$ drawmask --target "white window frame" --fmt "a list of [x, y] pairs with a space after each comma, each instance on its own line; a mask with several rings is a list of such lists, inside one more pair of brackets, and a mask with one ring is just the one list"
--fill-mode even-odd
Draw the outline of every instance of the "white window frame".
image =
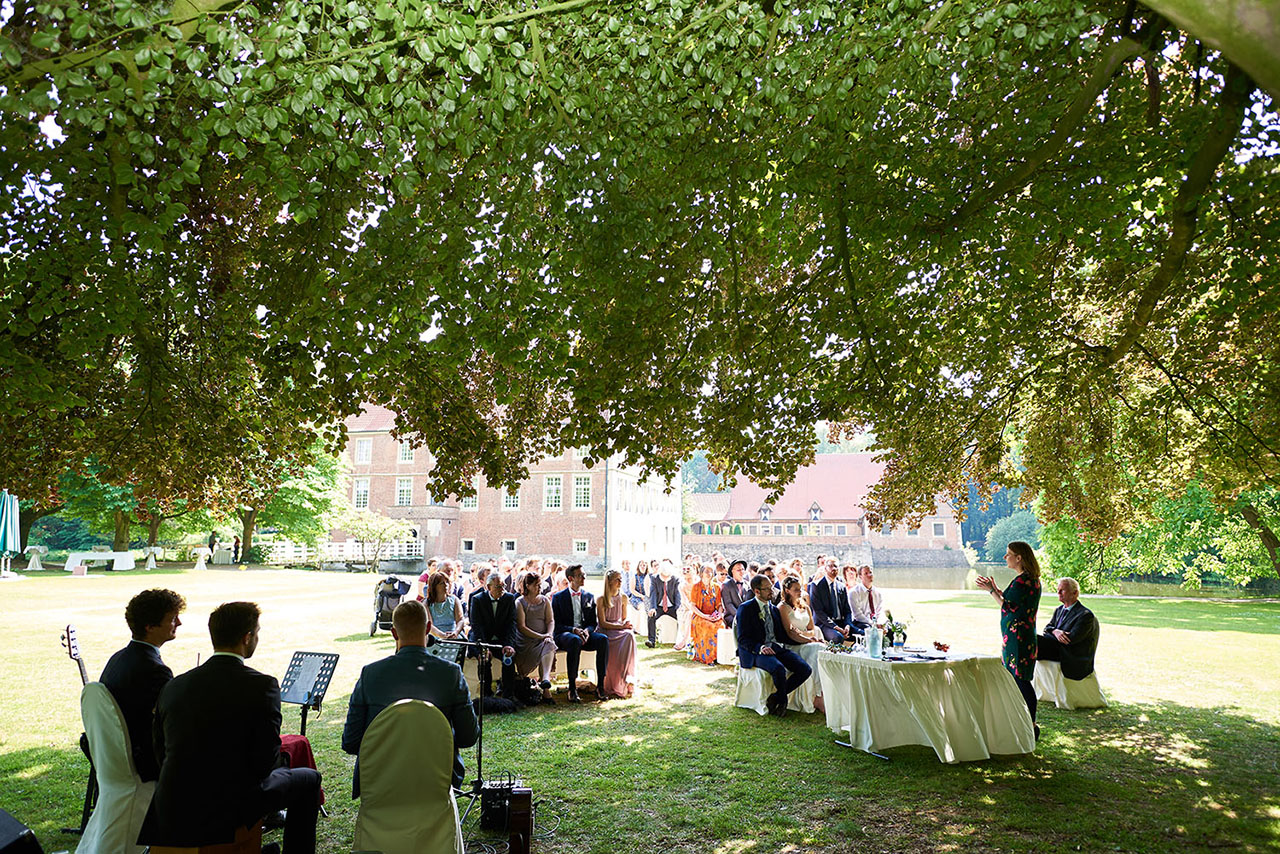
[[835, 530], [833, 526], [829, 524], [823, 526], [823, 534], [828, 536], [833, 535]]
[[370, 464], [372, 461], [372, 446], [373, 442], [371, 438], [359, 438], [355, 439], [354, 458], [355, 464]]
[[572, 553], [576, 555], [580, 554], [584, 555], [589, 554], [589, 542], [585, 539], [574, 539], [572, 542]]
[[[501, 538], [499, 541], [499, 551], [504, 554], [517, 552], [518, 541], [513, 538]], [[509, 542], [510, 548], [506, 547]]]
[[[358, 478], [353, 480], [352, 506], [356, 509], [367, 509], [369, 506], [370, 492], [370, 483], [368, 478]], [[363, 503], [360, 502], [363, 496]]]
[[397, 463], [401, 464], [414, 462], [415, 453], [411, 443], [407, 440], [403, 440], [399, 443], [397, 459]]
[[413, 492], [413, 477], [396, 477], [396, 483], [395, 506], [402, 507], [406, 507], [413, 506], [412, 498]]
[[933, 522], [933, 537], [946, 537], [945, 523], [941, 522]]
[[[592, 509], [592, 478], [590, 474], [575, 474], [573, 481], [573, 495], [572, 510], [588, 510]], [[580, 491], [585, 486], [585, 493]], [[580, 501], [583, 496], [584, 500]]]
[[502, 511], [520, 511], [520, 492], [518, 487], [514, 493], [504, 492], [502, 500]]
[[846, 525], [838, 525], [836, 528], [836, 536], [847, 536], [847, 530], [848, 530]]
[[907, 536], [912, 537], [916, 537], [920, 536], [920, 529], [917, 525], [917, 527], [908, 528]]
[[543, 507], [544, 511], [558, 511], [563, 509], [563, 475], [545, 475], [544, 480], [544, 500]]
[[475, 549], [475, 538], [461, 538], [460, 549], [462, 553], [474, 553]]
[[796, 535], [796, 524], [787, 524], [786, 527], [786, 533], [789, 535]]
[[472, 495], [470, 496], [463, 496], [460, 500], [459, 504], [461, 510], [470, 511], [478, 510], [478, 495]]

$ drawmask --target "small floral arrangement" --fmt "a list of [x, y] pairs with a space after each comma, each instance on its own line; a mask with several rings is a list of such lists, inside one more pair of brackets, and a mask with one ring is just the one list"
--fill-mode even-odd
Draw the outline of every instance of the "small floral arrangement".
[[886, 611], [886, 621], [884, 625], [884, 630], [886, 633], [896, 637], [900, 636], [905, 638], [909, 622], [905, 620], [895, 620], [891, 611]]

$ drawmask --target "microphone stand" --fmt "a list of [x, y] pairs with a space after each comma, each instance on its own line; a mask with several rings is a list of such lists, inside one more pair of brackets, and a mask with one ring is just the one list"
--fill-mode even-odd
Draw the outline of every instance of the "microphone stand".
[[458, 823], [464, 823], [481, 792], [484, 780], [482, 771], [484, 720], [484, 690], [487, 681], [491, 689], [492, 678], [491, 659], [493, 651], [501, 653], [504, 647], [500, 644], [491, 644], [463, 639], [457, 640], [443, 640], [428, 634], [427, 647], [439, 644], [464, 648], [464, 656], [472, 650], [477, 652], [477, 668], [480, 679], [480, 695], [478, 699], [476, 776], [470, 792], [459, 791], [462, 797], [468, 798], [469, 802]]

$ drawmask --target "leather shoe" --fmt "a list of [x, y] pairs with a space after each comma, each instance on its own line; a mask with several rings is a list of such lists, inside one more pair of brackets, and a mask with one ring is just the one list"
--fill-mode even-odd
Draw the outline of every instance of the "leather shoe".
[[548, 680], [543, 680], [538, 683], [539, 688], [545, 691], [551, 689], [551, 682]]
[[581, 703], [581, 699], [579, 695], [576, 691], [571, 691], [568, 696], [568, 702], [576, 704]]
[[652, 649], [656, 647], [656, 643], [651, 641], [645, 641], [645, 646], [648, 648]]

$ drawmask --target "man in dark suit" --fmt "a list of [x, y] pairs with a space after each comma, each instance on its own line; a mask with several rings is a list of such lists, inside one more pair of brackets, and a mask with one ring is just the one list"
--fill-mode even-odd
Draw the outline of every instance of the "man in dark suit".
[[765, 575], [758, 575], [752, 578], [751, 587], [754, 597], [739, 608], [737, 620], [738, 652], [740, 665], [744, 668], [762, 668], [772, 676], [776, 690], [765, 702], [771, 714], [781, 717], [786, 715], [789, 694], [810, 677], [812, 670], [802, 658], [785, 645], [787, 637], [779, 610], [771, 601], [772, 585]]
[[594, 597], [583, 589], [584, 575], [582, 566], [575, 564], [564, 570], [570, 587], [554, 595], [551, 600], [554, 623], [554, 636], [557, 647], [566, 651], [570, 702], [577, 703], [581, 701], [577, 690], [580, 656], [583, 648], [596, 652], [597, 698], [605, 700], [604, 686], [608, 662], [608, 637], [597, 631], [597, 615]]
[[662, 559], [657, 573], [651, 580], [647, 604], [648, 624], [648, 635], [646, 646], [653, 649], [656, 645], [656, 631], [657, 619], [662, 616], [669, 616], [676, 620], [680, 601], [679, 584], [674, 575], [674, 565], [670, 559]]
[[152, 728], [155, 705], [161, 691], [173, 677], [171, 669], [163, 663], [159, 647], [176, 637], [176, 630], [181, 625], [180, 614], [185, 608], [185, 599], [174, 591], [163, 589], [144, 590], [132, 598], [126, 607], [125, 618], [132, 635], [131, 642], [112, 656], [103, 671], [99, 681], [107, 687], [120, 709], [127, 729], [136, 770], [143, 781], [153, 781], [158, 778], [159, 768], [152, 742]]
[[[346, 753], [358, 755], [365, 731], [383, 709], [402, 699], [426, 700], [436, 706], [449, 721], [453, 732], [454, 771], [453, 784], [455, 788], [462, 786], [465, 770], [458, 754], [458, 749], [472, 746], [477, 741], [477, 720], [467, 685], [460, 669], [456, 664], [426, 653], [428, 621], [426, 608], [415, 600], [398, 605], [392, 616], [392, 634], [396, 641], [396, 654], [364, 666], [352, 692], [342, 738], [342, 747]], [[353, 798], [359, 798], [359, 763], [358, 758], [353, 778]]]
[[749, 589], [743, 577], [747, 565], [746, 561], [739, 559], [733, 561], [729, 567], [729, 577], [723, 584], [721, 588], [721, 599], [724, 612], [724, 619], [727, 628], [732, 628], [738, 609], [749, 598]]
[[233, 602], [220, 605], [208, 618], [214, 653], [204, 664], [171, 680], [160, 693], [154, 723], [155, 751], [161, 766], [157, 787], [139, 838], [144, 845], [196, 846], [232, 842], [238, 827], [252, 827], [260, 818], [286, 808], [284, 854], [305, 854], [315, 851], [315, 827], [319, 804], [321, 775], [311, 768], [280, 768], [280, 694], [277, 680], [244, 665], [258, 645], [260, 609], [252, 602]]
[[838, 579], [838, 571], [835, 561], [826, 563], [824, 577], [815, 582], [811, 593], [814, 622], [828, 641], [847, 639], [851, 631], [850, 624], [850, 605], [846, 588]]
[[1078, 680], [1088, 677], [1094, 671], [1094, 661], [1099, 633], [1099, 624], [1093, 613], [1079, 602], [1079, 584], [1074, 578], [1066, 577], [1058, 581], [1057, 592], [1061, 605], [1056, 608], [1051, 619], [1038, 639], [1037, 655], [1040, 660], [1060, 661], [1063, 677]]
[[[515, 613], [516, 601], [514, 595], [505, 591], [503, 581], [497, 572], [490, 572], [486, 578], [486, 586], [472, 595], [470, 606], [471, 627], [469, 635], [473, 642], [502, 646], [501, 694], [506, 697], [513, 696], [516, 676], [513, 660], [517, 634]], [[481, 655], [481, 696], [491, 695], [491, 665], [485, 657]]]

